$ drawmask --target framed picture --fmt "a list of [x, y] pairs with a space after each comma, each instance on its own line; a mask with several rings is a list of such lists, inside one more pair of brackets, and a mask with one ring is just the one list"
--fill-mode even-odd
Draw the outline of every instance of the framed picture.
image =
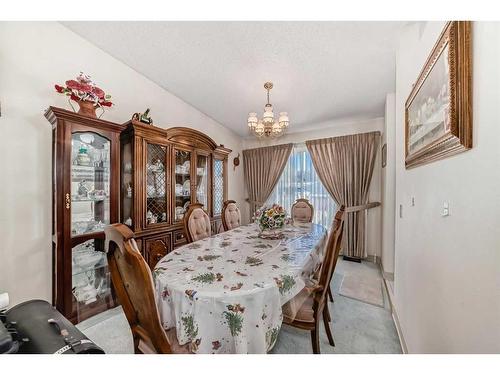
[[382, 168], [385, 168], [387, 164], [387, 144], [384, 144], [382, 147]]
[[405, 104], [405, 147], [406, 153], [405, 164], [407, 169], [431, 162], [472, 148], [472, 92], [471, 21], [453, 21], [447, 23], [425, 64]]

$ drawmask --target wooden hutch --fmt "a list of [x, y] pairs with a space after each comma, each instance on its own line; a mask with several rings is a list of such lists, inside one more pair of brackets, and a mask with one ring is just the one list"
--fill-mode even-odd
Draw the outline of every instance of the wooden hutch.
[[165, 129], [131, 120], [125, 124], [126, 128], [121, 135], [121, 222], [129, 226], [135, 233], [138, 246], [147, 263], [152, 269], [159, 260], [174, 248], [186, 242], [182, 224], [184, 213], [191, 202], [197, 202], [203, 204], [211, 219], [213, 234], [223, 231], [221, 216], [223, 203], [227, 198], [227, 160], [231, 151], [222, 145], [217, 145], [210, 137], [194, 129], [179, 127]]
[[227, 161], [230, 150], [216, 143], [202, 132], [182, 127], [166, 129], [144, 124], [133, 120], [123, 125], [85, 116], [63, 109], [50, 107], [44, 115], [52, 123], [53, 135], [53, 305], [71, 321], [76, 323], [116, 305], [104, 249], [104, 226], [118, 222], [126, 223], [135, 233], [138, 246], [151, 268], [172, 249], [186, 242], [182, 224], [183, 214], [190, 202], [198, 202], [203, 204], [211, 219], [213, 234], [222, 231], [221, 215], [223, 202], [227, 199]]
[[114, 306], [115, 302], [104, 251], [104, 226], [119, 221], [120, 161], [120, 133], [126, 128], [122, 125], [84, 116], [60, 108], [50, 107], [44, 114], [52, 125], [53, 139], [53, 227], [53, 305], [70, 320], [75, 323]]

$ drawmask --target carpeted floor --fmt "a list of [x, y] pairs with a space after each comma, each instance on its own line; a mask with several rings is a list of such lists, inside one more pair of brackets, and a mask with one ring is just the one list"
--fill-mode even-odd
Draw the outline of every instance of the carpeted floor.
[[[357, 276], [363, 281], [359, 284], [361, 288], [371, 281], [380, 285], [382, 278], [379, 267], [373, 263], [365, 262], [360, 264], [351, 262], [339, 261], [332, 282], [332, 290], [334, 294], [335, 303], [330, 303], [333, 321], [332, 327], [336, 346], [332, 348], [328, 343], [323, 324], [320, 338], [321, 352], [335, 354], [378, 353], [402, 353], [398, 337], [391, 315], [387, 297], [384, 292], [384, 307], [380, 307], [354, 299], [340, 295], [339, 290], [343, 279], [347, 274], [350, 278]], [[98, 315], [78, 324], [78, 328], [82, 330], [87, 336], [104, 349], [106, 353], [133, 353], [133, 345], [129, 326], [122, 311], [119, 307]], [[272, 352], [278, 354], [305, 354], [312, 353], [310, 332], [283, 325], [277, 342]]]

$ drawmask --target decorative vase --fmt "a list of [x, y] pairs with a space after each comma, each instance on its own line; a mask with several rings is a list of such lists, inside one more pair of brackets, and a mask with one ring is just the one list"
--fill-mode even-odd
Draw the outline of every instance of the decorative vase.
[[81, 115], [93, 118], [97, 118], [96, 112], [96, 108], [93, 102], [79, 100], [77, 102], [79, 106], [79, 110], [77, 113]]
[[79, 150], [79, 152], [76, 159], [77, 163], [77, 165], [82, 166], [90, 166], [91, 164], [91, 159], [89, 155], [88, 156], [88, 151], [85, 147], [81, 147]]
[[260, 228], [260, 232], [258, 236], [263, 239], [270, 239], [272, 240], [281, 239], [284, 237], [283, 230], [284, 227], [280, 227], [282, 228], [264, 229]]

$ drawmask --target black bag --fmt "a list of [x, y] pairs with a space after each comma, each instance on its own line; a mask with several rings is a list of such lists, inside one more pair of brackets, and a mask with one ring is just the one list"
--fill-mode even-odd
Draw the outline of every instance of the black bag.
[[19, 347], [17, 353], [24, 354], [104, 354], [104, 351], [89, 339], [58, 311], [47, 302], [42, 300], [32, 300], [17, 305], [7, 311], [6, 316], [6, 327], [17, 331], [17, 336], [16, 340], [19, 341]]

